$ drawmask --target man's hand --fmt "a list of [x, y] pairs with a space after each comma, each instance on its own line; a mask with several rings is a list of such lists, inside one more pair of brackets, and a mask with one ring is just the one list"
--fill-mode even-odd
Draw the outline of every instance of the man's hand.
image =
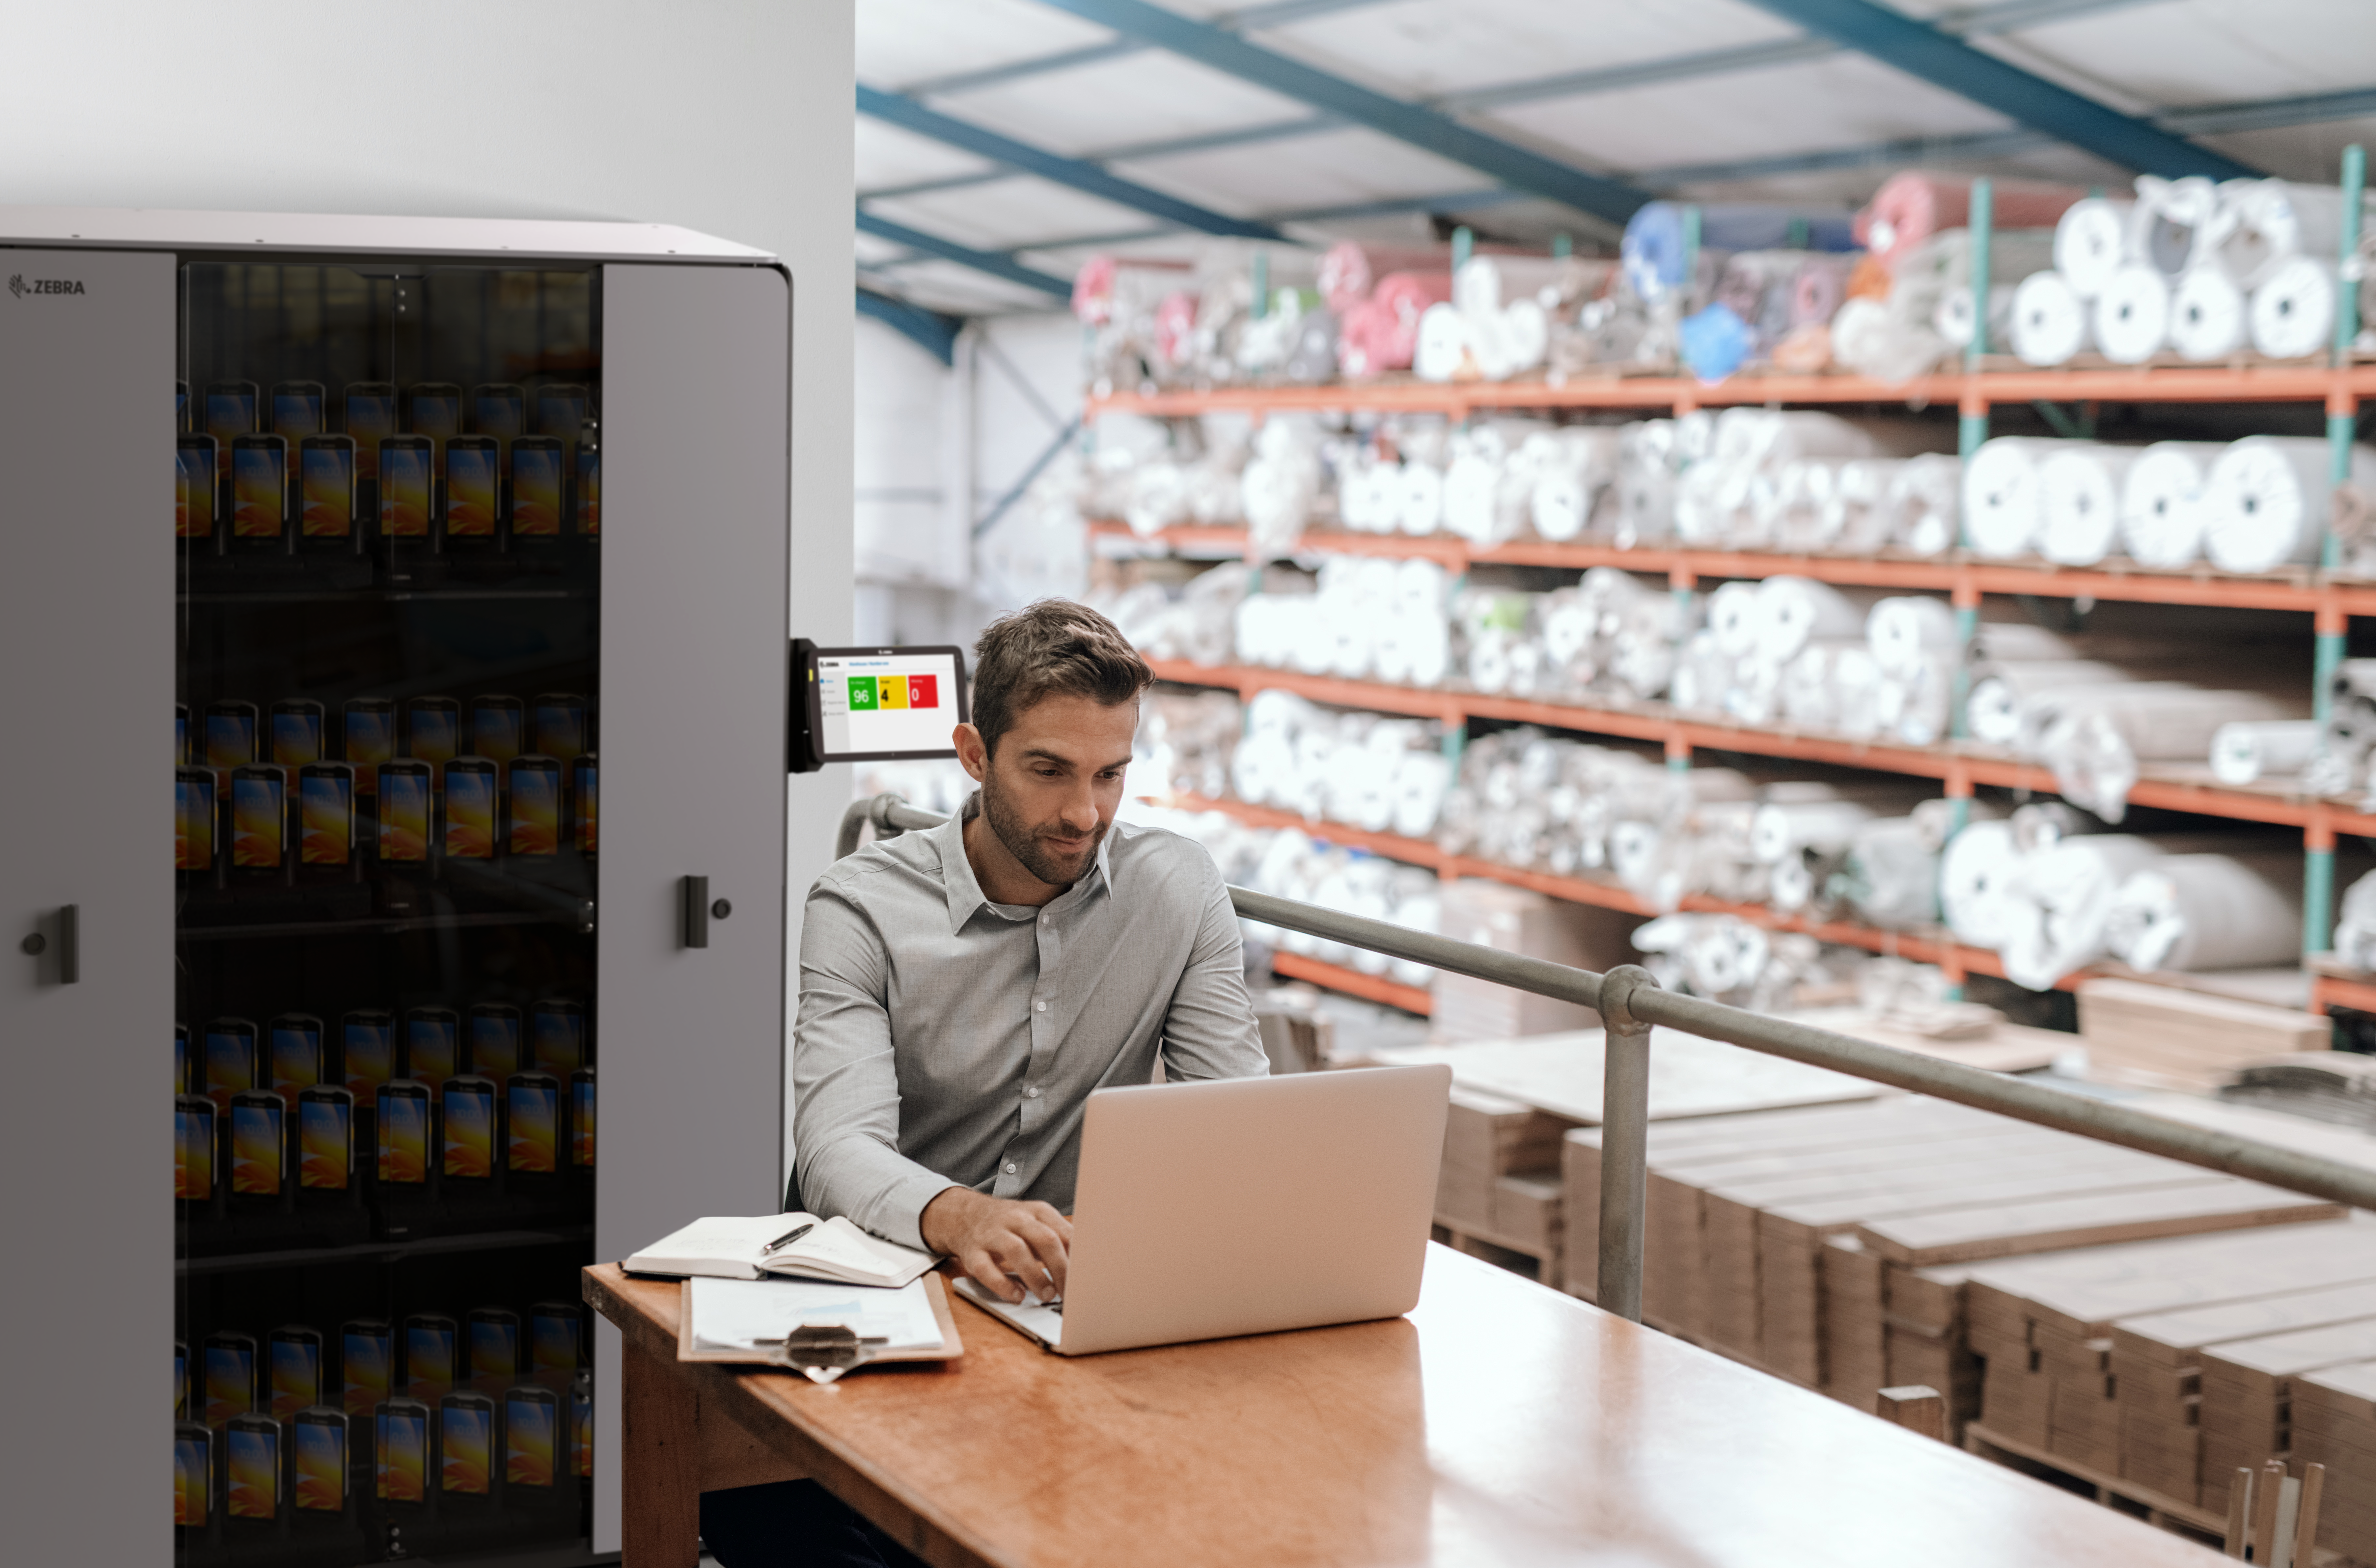
[[932, 1200], [923, 1210], [919, 1224], [927, 1248], [955, 1258], [967, 1274], [1002, 1301], [1019, 1305], [1025, 1299], [1025, 1288], [1044, 1301], [1061, 1298], [1065, 1285], [1068, 1249], [1073, 1231], [1071, 1221], [1045, 1202], [996, 1199], [961, 1186], [950, 1186]]

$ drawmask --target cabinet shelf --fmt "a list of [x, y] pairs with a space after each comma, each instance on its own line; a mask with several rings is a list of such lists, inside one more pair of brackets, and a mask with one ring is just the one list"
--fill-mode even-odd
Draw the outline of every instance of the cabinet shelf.
[[181, 1276], [220, 1275], [353, 1263], [395, 1263], [425, 1256], [591, 1242], [592, 1228], [590, 1224], [540, 1230], [497, 1230], [432, 1237], [403, 1242], [385, 1241], [332, 1247], [304, 1247], [175, 1259], [175, 1272]]
[[176, 926], [176, 941], [184, 943], [264, 939], [365, 935], [394, 935], [421, 931], [480, 929], [518, 926], [560, 925], [581, 931], [591, 929], [592, 912], [590, 904], [583, 923], [563, 913], [525, 911], [380, 918]]

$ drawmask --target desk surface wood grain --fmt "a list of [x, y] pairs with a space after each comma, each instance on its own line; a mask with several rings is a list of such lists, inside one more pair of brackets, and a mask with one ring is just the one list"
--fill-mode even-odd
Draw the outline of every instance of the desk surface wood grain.
[[[1072, 1360], [1051, 1356], [966, 1302], [955, 1304], [968, 1355], [953, 1370], [882, 1367], [821, 1388], [788, 1374], [671, 1363], [695, 1388], [938, 1564], [1077, 1568], [1142, 1562], [1289, 1565], [1596, 1563], [1607, 1568], [2096, 1566], [2210, 1568], [2217, 1555], [2162, 1531], [1432, 1245], [1420, 1305], [1408, 1319]], [[643, 1348], [673, 1357], [679, 1286], [628, 1277], [607, 1264], [585, 1272], [585, 1295]]]

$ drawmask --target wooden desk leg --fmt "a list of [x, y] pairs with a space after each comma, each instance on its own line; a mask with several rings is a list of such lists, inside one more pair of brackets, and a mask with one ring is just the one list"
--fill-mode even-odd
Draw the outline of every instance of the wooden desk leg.
[[622, 1568], [695, 1568], [698, 1559], [700, 1460], [695, 1395], [673, 1372], [630, 1337], [624, 1340], [622, 1373]]

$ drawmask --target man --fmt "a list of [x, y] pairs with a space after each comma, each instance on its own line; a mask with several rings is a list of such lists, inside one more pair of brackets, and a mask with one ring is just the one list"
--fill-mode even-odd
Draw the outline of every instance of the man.
[[[1063, 1294], [1081, 1126], [1089, 1092], [1110, 1085], [1259, 1075], [1268, 1069], [1244, 983], [1239, 930], [1218, 870], [1200, 845], [1164, 831], [1113, 823], [1150, 670], [1108, 620], [1079, 604], [1047, 600], [992, 624], [977, 644], [971, 723], [956, 727], [954, 744], [980, 790], [945, 826], [879, 843], [838, 862], [813, 886], [804, 909], [793, 1063], [798, 1183], [805, 1208], [950, 1257], [986, 1289], [1011, 1301]], [[723, 1568], [775, 1563], [905, 1563], [907, 1555], [813, 1482], [705, 1494], [703, 1534]]]

